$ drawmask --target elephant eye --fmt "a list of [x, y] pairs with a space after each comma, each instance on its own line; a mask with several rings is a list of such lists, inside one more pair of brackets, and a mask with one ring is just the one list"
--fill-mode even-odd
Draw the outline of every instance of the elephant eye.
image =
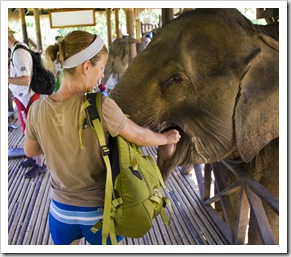
[[182, 76], [181, 78], [180, 74], [174, 74], [169, 80], [169, 82], [180, 83], [182, 80]]
[[164, 86], [168, 86], [172, 84], [177, 84], [182, 82], [182, 78], [180, 74], [173, 74], [170, 78], [163, 82], [163, 86], [166, 87]]
[[182, 79], [180, 75], [175, 75], [172, 77], [172, 81], [178, 83], [179, 83], [183, 80]]

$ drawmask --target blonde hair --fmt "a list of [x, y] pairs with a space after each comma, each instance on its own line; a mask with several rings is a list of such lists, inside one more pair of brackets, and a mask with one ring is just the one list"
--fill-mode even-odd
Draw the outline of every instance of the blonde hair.
[[[95, 35], [85, 31], [76, 30], [70, 33], [66, 36], [60, 39], [53, 45], [48, 46], [45, 52], [46, 67], [50, 70], [55, 71], [55, 63], [60, 63], [61, 67], [65, 60], [86, 48], [94, 41]], [[98, 61], [99, 61], [104, 54], [109, 54], [105, 44], [102, 49], [93, 57], [89, 60], [94, 67]], [[62, 70], [64, 74], [74, 75], [76, 67], [72, 68]]]

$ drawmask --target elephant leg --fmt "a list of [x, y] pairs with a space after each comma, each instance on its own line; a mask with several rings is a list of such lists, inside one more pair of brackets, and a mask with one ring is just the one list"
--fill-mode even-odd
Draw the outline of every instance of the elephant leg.
[[[266, 212], [271, 228], [273, 232], [274, 238], [277, 244], [279, 244], [279, 215], [276, 214], [268, 205], [263, 202], [263, 205]], [[271, 192], [272, 192], [274, 196], [279, 197], [279, 183], [278, 178], [279, 180], [279, 175], [275, 173], [276, 174], [266, 174], [269, 176], [264, 176], [261, 180], [261, 184], [267, 189]]]
[[[262, 149], [260, 153], [256, 156], [255, 160], [249, 168], [253, 171], [253, 177], [258, 181], [268, 190], [276, 197], [279, 199], [279, 144], [278, 139], [274, 139], [276, 140], [271, 141], [267, 146]], [[277, 244], [279, 243], [279, 216], [266, 204], [262, 201], [264, 209], [273, 233], [274, 238]], [[249, 230], [249, 244], [257, 244], [261, 241], [258, 238], [259, 234], [256, 228], [256, 222], [251, 213], [250, 223]]]

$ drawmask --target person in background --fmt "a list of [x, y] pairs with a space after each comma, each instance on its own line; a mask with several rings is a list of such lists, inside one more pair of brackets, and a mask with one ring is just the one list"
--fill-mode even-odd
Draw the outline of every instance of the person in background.
[[107, 93], [106, 86], [105, 87], [104, 83], [100, 82], [98, 86], [98, 88], [97, 92], [101, 92], [103, 95], [108, 96], [108, 91]]
[[[57, 92], [61, 84], [62, 74], [60, 65], [56, 60], [55, 65], [54, 73], [56, 82], [55, 85], [54, 92]], [[62, 39], [62, 36], [56, 36], [55, 39], [56, 44], [58, 41]]]
[[[102, 244], [101, 228], [95, 234], [91, 231], [91, 227], [102, 219], [105, 191], [106, 170], [98, 142], [91, 127], [84, 125], [86, 120], [85, 111], [81, 109], [85, 94], [93, 91], [95, 87], [104, 75], [104, 70], [108, 57], [108, 51], [101, 38], [88, 32], [75, 30], [59, 41], [48, 47], [45, 52], [48, 67], [54, 68], [54, 62], [58, 61], [62, 66], [63, 70], [61, 86], [58, 91], [36, 102], [31, 106], [28, 116], [24, 148], [27, 155], [32, 157], [44, 153], [49, 171], [51, 175], [51, 202], [49, 214], [49, 222], [50, 232], [54, 243], [59, 245], [74, 244], [79, 244], [79, 240], [84, 237], [91, 244]], [[161, 133], [157, 133], [138, 125], [125, 116], [117, 104], [110, 97], [102, 96], [102, 117], [106, 132], [112, 136], [120, 135], [129, 141], [141, 146], [176, 144], [180, 138], [179, 131], [171, 130]], [[122, 237], [117, 235], [117, 241], [121, 243]], [[106, 244], [111, 244], [109, 236]], [[81, 147], [80, 135], [82, 139], [83, 147]]]
[[[23, 133], [25, 132], [27, 115], [29, 109], [32, 103], [40, 98], [40, 95], [31, 90], [30, 85], [29, 87], [32, 76], [33, 68], [33, 63], [32, 58], [29, 52], [24, 49], [18, 49], [14, 51], [14, 48], [19, 44], [25, 45], [28, 49], [28, 46], [25, 44], [17, 41], [14, 36], [15, 32], [8, 26], [8, 46], [11, 51], [11, 58], [10, 62], [8, 78], [9, 88], [13, 95], [13, 99], [17, 107], [18, 114]], [[20, 163], [20, 166], [24, 168], [33, 167], [24, 174], [25, 178], [33, 178], [40, 174], [45, 172], [48, 169], [44, 163], [44, 158], [41, 153], [33, 158], [28, 158]]]

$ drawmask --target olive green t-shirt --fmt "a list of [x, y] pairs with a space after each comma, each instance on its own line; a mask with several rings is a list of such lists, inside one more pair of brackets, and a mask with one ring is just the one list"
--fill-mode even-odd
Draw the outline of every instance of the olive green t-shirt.
[[[85, 113], [81, 111], [81, 106], [84, 101], [84, 96], [79, 94], [59, 102], [54, 101], [48, 96], [40, 100], [35, 101], [31, 107], [28, 114], [26, 130], [25, 134], [29, 139], [38, 141], [44, 153], [48, 169], [51, 175], [51, 198], [59, 202], [70, 205], [94, 207], [103, 205], [105, 189], [106, 169], [101, 154], [98, 142], [94, 135], [91, 126], [89, 125], [82, 129], [82, 124], [85, 117]], [[125, 125], [127, 119], [121, 110], [113, 100], [108, 97], [102, 97], [102, 113], [104, 130], [114, 136], [118, 135]], [[80, 146], [79, 131], [82, 138], [83, 150]]]

